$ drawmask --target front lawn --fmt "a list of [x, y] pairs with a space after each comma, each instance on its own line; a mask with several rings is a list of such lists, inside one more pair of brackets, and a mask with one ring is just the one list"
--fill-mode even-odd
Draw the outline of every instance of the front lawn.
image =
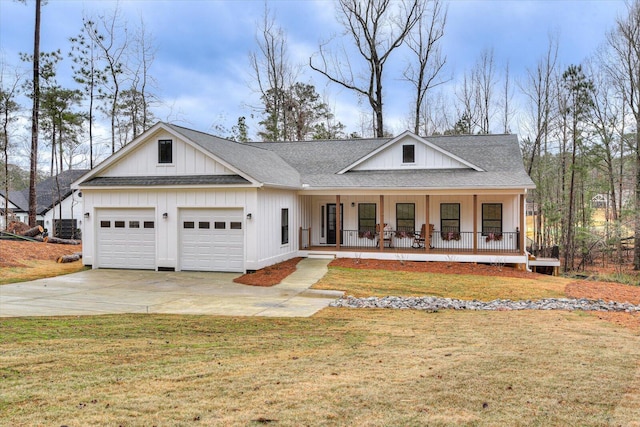
[[479, 275], [434, 273], [345, 268], [339, 267], [331, 267], [327, 275], [313, 286], [314, 289], [327, 289], [342, 290], [348, 295], [357, 297], [380, 296], [422, 296], [426, 295], [464, 299], [489, 301], [496, 299], [507, 299], [518, 300], [565, 297], [564, 289], [571, 281], [567, 279], [530, 273], [529, 278]]
[[631, 425], [640, 418], [640, 337], [638, 333], [581, 313], [559, 312], [438, 312], [326, 309], [313, 318], [293, 319], [137, 315], [1, 320], [0, 352], [0, 375], [3, 383], [0, 404], [0, 425], [261, 425], [267, 423], [284, 426], [313, 425], [578, 425], [582, 426]]

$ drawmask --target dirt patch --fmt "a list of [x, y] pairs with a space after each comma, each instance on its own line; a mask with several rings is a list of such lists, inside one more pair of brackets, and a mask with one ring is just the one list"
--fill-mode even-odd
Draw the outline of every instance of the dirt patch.
[[269, 287], [280, 283], [285, 278], [296, 270], [298, 262], [299, 262], [304, 258], [298, 257], [264, 268], [253, 273], [246, 274], [234, 279], [234, 282], [242, 284], [254, 286]]
[[432, 273], [461, 274], [491, 276], [512, 277], [534, 279], [539, 276], [538, 274], [520, 270], [507, 266], [490, 265], [469, 263], [443, 262], [419, 262], [409, 261], [401, 263], [400, 261], [393, 260], [360, 259], [348, 258], [337, 258], [328, 265], [331, 267], [339, 267], [359, 269], [378, 269], [394, 271], [421, 272]]
[[53, 244], [38, 242], [0, 240], [0, 267], [23, 267], [26, 265], [21, 261], [40, 260], [50, 260], [54, 261], [60, 256], [82, 251], [82, 245], [67, 245]]

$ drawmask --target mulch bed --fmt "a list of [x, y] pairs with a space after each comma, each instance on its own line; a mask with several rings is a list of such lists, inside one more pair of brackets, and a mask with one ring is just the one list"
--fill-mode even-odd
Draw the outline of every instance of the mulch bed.
[[55, 244], [40, 242], [1, 240], [0, 240], [0, 267], [26, 267], [21, 261], [40, 260], [57, 260], [58, 257], [71, 254], [82, 251], [82, 245], [71, 245]]
[[585, 280], [568, 284], [565, 289], [567, 296], [574, 298], [601, 299], [607, 301], [626, 302], [637, 305], [640, 304], [640, 286], [633, 286], [615, 283], [605, 282], [598, 282]]
[[233, 280], [234, 282], [247, 285], [265, 287], [273, 286], [278, 284], [285, 278], [296, 270], [298, 262], [299, 262], [304, 258], [298, 257], [264, 268], [253, 273], [245, 274]]
[[[633, 286], [615, 283], [605, 282], [600, 282], [584, 280], [570, 283], [565, 288], [566, 295], [571, 298], [601, 299], [606, 301], [627, 302], [633, 304], [640, 304], [640, 286]], [[626, 327], [636, 330], [640, 330], [640, 313], [598, 312], [596, 314], [599, 319], [604, 320]]]

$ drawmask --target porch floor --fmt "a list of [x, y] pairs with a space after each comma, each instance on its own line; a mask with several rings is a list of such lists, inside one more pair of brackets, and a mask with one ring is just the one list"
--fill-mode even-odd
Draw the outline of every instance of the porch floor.
[[390, 247], [385, 246], [382, 250], [376, 247], [367, 248], [357, 247], [341, 246], [339, 250], [334, 246], [324, 245], [319, 246], [310, 246], [301, 250], [315, 252], [319, 251], [330, 252], [352, 252], [363, 253], [396, 254], [400, 253], [405, 254], [415, 254], [462, 255], [480, 255], [503, 256], [524, 256], [524, 254], [519, 252], [509, 251], [478, 250], [474, 253], [473, 249], [465, 250], [460, 250], [444, 248], [429, 248], [428, 250], [424, 248]]

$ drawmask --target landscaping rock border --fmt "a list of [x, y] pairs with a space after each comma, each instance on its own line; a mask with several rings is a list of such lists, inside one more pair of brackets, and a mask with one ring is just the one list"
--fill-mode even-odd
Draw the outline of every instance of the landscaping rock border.
[[515, 301], [503, 299], [499, 299], [487, 302], [475, 300], [464, 300], [429, 296], [421, 297], [394, 297], [396, 296], [359, 298], [350, 296], [331, 302], [330, 307], [357, 308], [412, 309], [417, 310], [435, 311], [444, 309], [461, 310], [476, 310], [499, 311], [522, 310], [560, 310], [573, 311], [577, 310], [607, 312], [625, 312], [629, 313], [640, 312], [640, 305], [610, 301], [583, 299], [553, 298], [534, 300]]

